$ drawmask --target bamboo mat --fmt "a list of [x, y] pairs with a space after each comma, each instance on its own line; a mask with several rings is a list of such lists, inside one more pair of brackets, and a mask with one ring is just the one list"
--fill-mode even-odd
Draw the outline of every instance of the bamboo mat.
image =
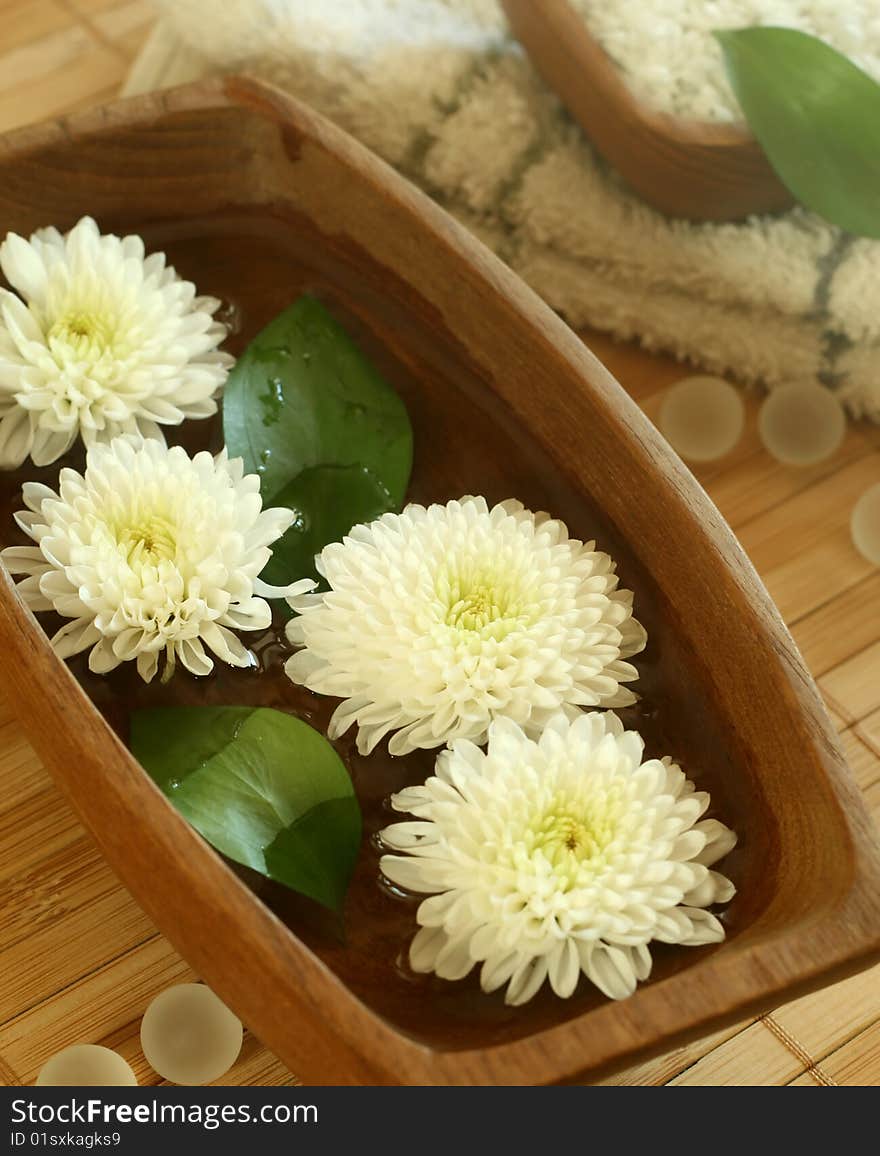
[[[29, 1085], [49, 1055], [74, 1042], [103, 1043], [126, 1056], [142, 1084], [161, 1083], [145, 1064], [138, 1043], [139, 1018], [150, 998], [172, 983], [193, 978], [193, 974], [116, 881], [27, 744], [14, 719], [14, 704], [0, 700], [0, 1084]], [[699, 479], [732, 525], [777, 602], [821, 688], [854, 773], [880, 823], [880, 571], [860, 558], [849, 543], [848, 520], [853, 502], [867, 486], [880, 480], [880, 427], [853, 427], [835, 458], [809, 469], [784, 468], [760, 450], [755, 430], [756, 403], [750, 399], [748, 435], [728, 459], [698, 471]], [[878, 968], [605, 1080], [617, 1085], [880, 1085], [880, 972]], [[0, 130], [109, 99], [116, 93], [152, 22], [146, 0], [0, 0]], [[671, 362], [587, 333], [584, 337], [651, 417], [656, 415], [665, 388], [686, 372]], [[222, 1084], [291, 1085], [297, 1080], [253, 1038], [247, 1035], [241, 1058]]]

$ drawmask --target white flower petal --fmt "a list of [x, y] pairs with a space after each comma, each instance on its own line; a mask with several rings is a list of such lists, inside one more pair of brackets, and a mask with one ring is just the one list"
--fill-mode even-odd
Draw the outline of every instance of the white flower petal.
[[509, 981], [518, 965], [519, 958], [515, 952], [507, 954], [499, 954], [486, 960], [482, 967], [480, 977], [481, 987], [484, 992], [492, 992]]
[[222, 625], [241, 630], [266, 630], [271, 622], [271, 609], [266, 601], [261, 598], [251, 598], [248, 602], [231, 607], [223, 617], [217, 621]]
[[138, 673], [145, 683], [150, 683], [157, 673], [159, 660], [159, 651], [143, 652], [137, 656], [136, 664]]
[[14, 469], [22, 464], [30, 451], [33, 438], [33, 433], [30, 415], [25, 409], [17, 408], [10, 411], [0, 419], [0, 469]]
[[736, 834], [717, 820], [711, 818], [696, 825], [695, 829], [701, 831], [707, 840], [703, 849], [695, 857], [695, 861], [707, 866], [711, 866], [730, 851], [736, 843]]
[[32, 482], [25, 482], [22, 487], [22, 497], [28, 510], [35, 512], [40, 512], [44, 500], [49, 499], [57, 499], [58, 495], [47, 486], [40, 483]]
[[555, 993], [562, 998], [568, 998], [574, 992], [580, 973], [580, 961], [576, 941], [567, 937], [552, 954], [549, 960], [548, 973], [549, 982]]
[[21, 547], [7, 547], [0, 551], [0, 557], [10, 574], [41, 575], [47, 570], [49, 564], [38, 547], [19, 546]]
[[630, 959], [630, 963], [634, 974], [639, 981], [644, 981], [649, 977], [652, 967], [652, 959], [648, 947], [644, 944], [639, 944], [629, 949]]
[[175, 652], [184, 666], [193, 674], [199, 676], [205, 676], [213, 670], [213, 660], [205, 654], [204, 647], [199, 639], [191, 640], [185, 639], [174, 644]]
[[506, 992], [505, 1003], [514, 1006], [522, 1005], [534, 996], [540, 988], [547, 976], [548, 964], [546, 956], [535, 957], [528, 957], [519, 967], [511, 979]]
[[45, 264], [34, 247], [24, 238], [10, 232], [0, 247], [0, 268], [11, 286], [27, 298], [32, 298], [40, 303], [44, 302], [47, 283], [47, 270]]
[[288, 663], [287, 675], [317, 692], [347, 699], [347, 708], [337, 717], [359, 726], [358, 749], [367, 752], [394, 730], [388, 749], [398, 755], [462, 738], [482, 743], [493, 720], [507, 718], [536, 735], [557, 712], [574, 712], [581, 706], [633, 702], [635, 696], [619, 684], [636, 678], [636, 670], [620, 659], [644, 646], [644, 632], [632, 618], [632, 595], [619, 590], [612, 560], [589, 544], [569, 538], [564, 524], [524, 510], [519, 502], [504, 502], [490, 509], [483, 498], [466, 497], [443, 506], [408, 505], [401, 514], [385, 514], [370, 524], [356, 526], [342, 542], [328, 545], [315, 562], [331, 589], [321, 595], [289, 598], [299, 617], [288, 625], [288, 640], [307, 656]]
[[725, 936], [724, 928], [716, 916], [710, 912], [700, 908], [689, 908], [682, 908], [689, 919], [692, 926], [692, 933], [687, 939], [680, 941], [689, 946], [693, 946], [711, 943], [721, 942]]
[[249, 549], [256, 549], [262, 546], [270, 545], [282, 536], [295, 520], [296, 514], [292, 509], [280, 507], [263, 510], [247, 535], [247, 545]]
[[474, 962], [469, 953], [466, 939], [448, 939], [438, 953], [434, 963], [433, 971], [441, 978], [452, 981], [460, 979], [467, 975], [473, 968]]
[[155, 677], [162, 654], [171, 668], [177, 661], [194, 675], [205, 675], [214, 668], [204, 644], [224, 662], [241, 667], [253, 664], [252, 655], [232, 630], [265, 630], [272, 618], [266, 602], [254, 594], [260, 562], [245, 545], [249, 528], [259, 515], [259, 478], [244, 475], [221, 455], [200, 454], [191, 459], [183, 449], [154, 441], [123, 438], [96, 444], [88, 451], [84, 475], [68, 468], [60, 472], [58, 493], [41, 484], [26, 483], [23, 494], [27, 510], [16, 513], [16, 522], [38, 545], [10, 548], [4, 556], [11, 571], [27, 575], [16, 587], [32, 610], [53, 610], [75, 622], [64, 625], [52, 641], [63, 658], [92, 646], [89, 669], [105, 674], [123, 662], [134, 661], [146, 682]]
[[250, 665], [250, 654], [238, 638], [230, 631], [218, 625], [214, 622], [208, 621], [203, 624], [200, 633], [201, 639], [221, 661], [233, 666], [242, 667]]
[[384, 829], [382, 836], [383, 843], [393, 850], [404, 850], [411, 851], [415, 848], [438, 841], [439, 837], [436, 832], [433, 824], [422, 822], [405, 822], [395, 824]]
[[609, 998], [617, 1000], [626, 998], [634, 992], [637, 982], [635, 970], [629, 953], [623, 949], [600, 943], [589, 946], [588, 950], [582, 949], [581, 955], [584, 972], [597, 987]]
[[727, 903], [735, 893], [735, 888], [731, 881], [716, 871], [707, 871], [706, 877], [694, 888], [684, 894], [682, 902], [689, 906], [706, 907], [718, 903]]
[[75, 440], [77, 428], [73, 427], [68, 431], [57, 431], [38, 428], [35, 430], [30, 451], [31, 458], [35, 466], [41, 467], [50, 464], [66, 453]]
[[433, 971], [437, 956], [446, 944], [446, 936], [442, 928], [423, 928], [417, 933], [412, 942], [409, 955], [410, 965], [415, 972], [424, 973]]
[[60, 658], [65, 659], [77, 654], [98, 642], [101, 636], [92, 619], [84, 618], [67, 623], [58, 630], [51, 640], [51, 644]]
[[26, 605], [32, 612], [37, 613], [53, 609], [53, 605], [51, 601], [42, 591], [40, 587], [42, 576], [36, 573], [16, 583], [16, 590]]
[[387, 855], [380, 860], [380, 869], [385, 876], [394, 883], [408, 890], [416, 892], [433, 892], [436, 888], [436, 881], [435, 876], [439, 873], [437, 864], [413, 860], [402, 857]]
[[259, 578], [255, 578], [253, 584], [254, 593], [263, 598], [285, 598], [289, 599], [303, 594], [315, 589], [317, 584], [311, 579], [299, 579], [285, 586], [274, 586], [265, 582]]
[[[3, 407], [0, 411], [0, 467], [12, 468], [30, 454], [39, 466], [56, 461], [80, 435], [87, 445], [128, 433], [161, 438], [158, 423], [174, 425], [216, 413], [215, 396], [224, 384], [231, 359], [217, 350], [227, 330], [214, 316], [219, 304], [215, 298], [196, 297], [193, 285], [180, 280], [159, 255], [145, 258], [143, 243], [139, 237], [101, 236], [94, 221], [84, 217], [64, 238], [54, 230], [40, 230], [27, 239], [9, 233], [0, 248], [0, 263], [10, 284], [23, 298], [0, 288], [0, 348]], [[272, 534], [270, 525], [256, 534]]]
[[104, 674], [113, 670], [120, 664], [120, 660], [114, 654], [110, 640], [102, 637], [91, 650], [88, 663], [90, 671], [99, 674]]
[[[381, 870], [396, 886], [426, 896], [415, 914], [422, 929], [413, 944], [419, 968], [453, 980], [481, 963], [480, 984], [488, 992], [507, 984], [506, 1002], [517, 1005], [531, 998], [546, 979], [559, 998], [571, 997], [582, 973], [611, 999], [625, 999], [651, 972], [651, 941], [693, 946], [722, 939], [724, 927], [705, 907], [732, 896], [731, 881], [698, 861], [708, 845], [731, 846], [736, 837], [716, 820], [696, 821], [709, 801], [670, 759], [643, 761], [643, 741], [608, 712], [553, 716], [536, 740], [510, 719], [498, 718], [489, 726], [487, 751], [461, 739], [437, 756], [434, 776], [391, 797], [392, 808], [414, 818], [385, 828], [379, 838], [392, 853], [381, 857]], [[548, 532], [561, 533], [554, 522]]]

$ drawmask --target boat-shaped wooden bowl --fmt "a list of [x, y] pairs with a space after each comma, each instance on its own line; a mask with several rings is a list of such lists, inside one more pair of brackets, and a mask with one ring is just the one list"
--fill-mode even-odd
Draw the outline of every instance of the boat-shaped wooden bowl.
[[[713, 797], [714, 810], [739, 832], [740, 842], [725, 864], [739, 891], [725, 914], [728, 938], [715, 948], [658, 948], [652, 978], [627, 1002], [613, 1004], [584, 982], [569, 1001], [544, 993], [514, 1010], [472, 983], [413, 976], [398, 964], [414, 926], [414, 906], [379, 889], [376, 852], [367, 836], [345, 911], [345, 937], [269, 885], [255, 891], [180, 818], [125, 748], [125, 698], [137, 680], [90, 676], [54, 657], [42, 627], [23, 606], [7, 576], [0, 578], [1, 677], [33, 742], [126, 886], [199, 974], [306, 1083], [531, 1084], [578, 1082], [867, 966], [880, 954], [880, 860], [869, 822], [810, 678], [765, 591], [727, 527], [691, 475], [578, 337], [492, 255], [425, 197], [330, 124], [284, 95], [249, 80], [232, 77], [128, 101], [0, 139], [0, 229], [26, 233], [51, 221], [66, 228], [87, 211], [112, 231], [138, 230], [204, 292], [235, 299], [242, 313], [237, 349], [304, 288], [321, 294], [406, 398], [416, 435], [412, 497], [422, 501], [480, 492], [492, 500], [513, 496], [565, 519], [574, 535], [598, 541], [617, 558], [651, 642], [639, 660], [643, 703], [629, 712], [655, 754], [670, 752]], [[245, 700], [302, 709], [319, 725], [334, 704], [316, 699], [307, 708], [284, 678], [236, 671], [238, 683], [176, 675], [167, 686], [140, 690], [140, 702]], [[382, 801], [412, 765], [379, 752], [361, 760], [348, 738], [338, 745], [352, 772], [365, 814], [366, 836], [389, 820]], [[5, 541], [17, 497], [8, 474], [0, 524]]]
[[553, 88], [598, 149], [645, 201], [671, 216], [710, 220], [730, 220], [791, 207], [794, 200], [780, 181], [755, 138], [741, 125], [713, 123], [678, 117], [645, 106], [632, 92], [618, 69], [567, 0], [501, 0], [512, 29], [549, 86]]

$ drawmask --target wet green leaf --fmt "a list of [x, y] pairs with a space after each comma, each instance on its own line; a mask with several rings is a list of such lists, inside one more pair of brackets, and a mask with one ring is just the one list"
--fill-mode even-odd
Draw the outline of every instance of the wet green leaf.
[[340, 910], [362, 840], [360, 810], [348, 772], [328, 740], [304, 722], [277, 710], [246, 707], [176, 707], [134, 712], [131, 730], [131, 750], [180, 813], [222, 854], [335, 910]]
[[318, 577], [314, 564], [315, 555], [329, 542], [341, 540], [356, 523], [371, 521], [387, 511], [395, 509], [396, 505], [385, 487], [363, 466], [320, 466], [305, 470], [276, 495], [275, 503], [293, 509], [298, 517], [280, 541], [274, 544], [272, 558], [263, 571], [262, 578], [272, 584], [282, 584], [289, 581], [289, 575]]
[[316, 467], [364, 467], [398, 505], [404, 497], [412, 462], [412, 431], [403, 402], [331, 314], [316, 299], [305, 295], [273, 320], [249, 345], [231, 372], [224, 391], [223, 412], [225, 442], [231, 457], [243, 456], [246, 471], [260, 473], [264, 505], [278, 504], [279, 494], [304, 471]]

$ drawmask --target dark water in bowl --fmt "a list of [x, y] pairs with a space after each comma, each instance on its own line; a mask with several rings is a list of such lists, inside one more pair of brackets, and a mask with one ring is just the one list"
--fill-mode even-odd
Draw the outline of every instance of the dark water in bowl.
[[[409, 500], [442, 502], [465, 493], [482, 493], [490, 503], [512, 496], [564, 519], [575, 536], [594, 539], [618, 560], [622, 585], [636, 591], [636, 612], [649, 631], [649, 649], [638, 658], [640, 703], [621, 713], [625, 724], [642, 732], [649, 755], [673, 754], [699, 786], [713, 791], [713, 812], [742, 831], [742, 817], [751, 810], [748, 783], [733, 773], [728, 739], [709, 706], [708, 691], [694, 676], [694, 656], [682, 652], [670, 613], [649, 576], [633, 557], [625, 538], [559, 471], [487, 386], [486, 373], [438, 332], [438, 320], [397, 287], [363, 273], [351, 278], [339, 251], [293, 239], [282, 223], [250, 218], [139, 228], [152, 248], [164, 248], [181, 274], [196, 281], [199, 291], [224, 298], [236, 325], [225, 347], [237, 354], [268, 321], [305, 290], [316, 294], [332, 309], [404, 398], [414, 427], [415, 453]], [[545, 989], [526, 1008], [506, 1009], [501, 993], [481, 994], [476, 973], [457, 984], [412, 974], [404, 962], [419, 900], [389, 891], [379, 880], [375, 834], [391, 821], [388, 794], [429, 775], [437, 752], [419, 752], [397, 760], [381, 748], [367, 758], [356, 753], [353, 730], [334, 744], [352, 776], [363, 811], [364, 839], [342, 920], [254, 873], [238, 869], [251, 887], [362, 999], [405, 1031], [440, 1046], [479, 1046], [516, 1038], [575, 1015], [605, 999], [583, 981], [570, 1001], [560, 1001]], [[336, 703], [290, 683], [281, 669], [288, 650], [280, 620], [263, 637], [249, 641], [259, 661], [253, 670], [219, 669], [200, 680], [180, 668], [168, 685], [143, 685], [131, 663], [104, 677], [89, 674], [84, 655], [70, 662], [79, 682], [125, 742], [132, 709], [181, 704], [267, 705], [290, 712], [323, 732]], [[65, 460], [43, 470], [28, 469], [0, 476], [0, 537], [4, 544], [26, 540], [10, 522], [25, 478], [54, 485], [62, 465], [83, 466], [82, 451], [73, 451]], [[168, 431], [170, 441], [181, 441], [191, 451], [222, 446], [219, 418]], [[654, 974], [665, 975], [688, 965], [708, 950], [657, 946]], [[743, 840], [724, 868], [739, 882], [756, 855]], [[745, 921], [745, 904], [737, 899], [726, 916], [732, 932]], [[51, 614], [41, 618], [50, 634], [58, 627]]]

